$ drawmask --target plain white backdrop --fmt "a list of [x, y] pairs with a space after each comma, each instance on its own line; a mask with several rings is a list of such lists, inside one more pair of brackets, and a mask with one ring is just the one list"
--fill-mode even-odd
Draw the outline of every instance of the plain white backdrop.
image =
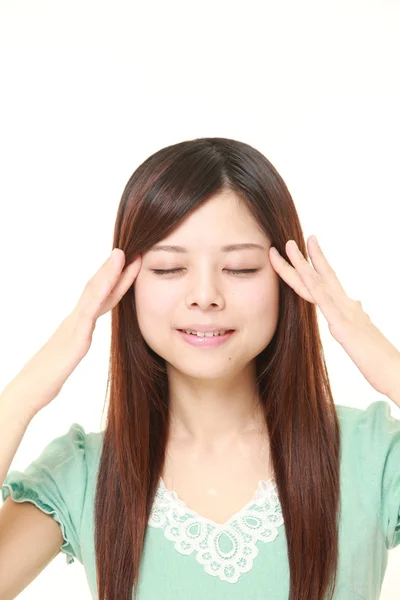
[[[400, 348], [399, 220], [400, 58], [400, 4], [394, 0], [260, 1], [204, 0], [200, 3], [149, 0], [145, 2], [69, 0], [0, 0], [0, 162], [0, 260], [1, 264], [0, 327], [0, 389], [4, 388], [72, 310], [88, 280], [110, 254], [117, 207], [125, 184], [138, 165], [159, 148], [187, 139], [210, 136], [235, 138], [253, 145], [271, 161], [286, 181], [298, 210], [305, 237], [314, 233], [349, 296], [362, 301], [364, 310], [391, 342]], [[52, 439], [67, 432], [73, 422], [81, 423], [87, 432], [101, 429], [110, 339], [110, 314], [98, 320], [91, 350], [75, 370], [56, 399], [31, 422], [10, 468], [23, 470]], [[394, 416], [400, 419], [400, 409], [370, 386], [344, 350], [331, 336], [320, 310], [321, 331], [335, 402], [363, 408], [376, 400], [387, 400]], [[91, 598], [84, 570], [78, 561], [67, 567], [64, 554], [60, 554], [19, 597], [23, 600]], [[394, 600], [400, 594], [400, 548], [390, 551], [381, 599]]]

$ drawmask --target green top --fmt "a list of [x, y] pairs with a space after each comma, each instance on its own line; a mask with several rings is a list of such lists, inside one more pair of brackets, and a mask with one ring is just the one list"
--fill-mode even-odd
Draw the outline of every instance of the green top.
[[[289, 592], [289, 572], [285, 530], [274, 480], [260, 482], [252, 500], [224, 525], [219, 525], [194, 513], [172, 492], [168, 491], [161, 478], [149, 521], [143, 554], [138, 600], [153, 600], [162, 594], [163, 600], [218, 599], [287, 600]], [[340, 422], [342, 439], [341, 482], [342, 515], [339, 533], [339, 569], [335, 600], [378, 599], [387, 564], [387, 551], [400, 544], [400, 421], [391, 416], [390, 407], [386, 401], [375, 401], [365, 409], [336, 405]], [[75, 558], [84, 565], [93, 598], [97, 599], [94, 545], [94, 496], [103, 432], [86, 433], [81, 425], [74, 422], [67, 433], [51, 441], [24, 472], [9, 471], [2, 487], [3, 502], [10, 494], [16, 502], [30, 501], [60, 524], [64, 539], [61, 551], [65, 553], [67, 564], [73, 563]]]

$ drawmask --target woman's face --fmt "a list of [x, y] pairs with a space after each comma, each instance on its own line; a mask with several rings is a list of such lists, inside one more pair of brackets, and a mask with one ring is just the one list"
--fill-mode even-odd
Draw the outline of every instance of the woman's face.
[[[242, 370], [268, 345], [276, 330], [279, 308], [279, 278], [269, 261], [268, 250], [272, 243], [257, 226], [244, 204], [234, 192], [228, 191], [214, 196], [187, 216], [172, 233], [156, 245], [171, 245], [183, 247], [185, 252], [149, 249], [142, 257], [142, 264], [134, 285], [138, 321], [141, 332], [148, 346], [167, 362], [167, 367], [176, 369], [188, 376], [211, 379], [236, 375]], [[217, 325], [212, 329], [234, 329], [235, 331], [223, 345], [207, 348], [188, 344], [177, 329], [192, 329], [191, 324], [210, 324]], [[224, 246], [244, 243], [258, 244], [263, 248], [239, 249], [227, 252], [220, 249]], [[181, 269], [177, 273], [156, 274], [156, 270]], [[256, 269], [256, 272], [234, 274], [230, 270]]]

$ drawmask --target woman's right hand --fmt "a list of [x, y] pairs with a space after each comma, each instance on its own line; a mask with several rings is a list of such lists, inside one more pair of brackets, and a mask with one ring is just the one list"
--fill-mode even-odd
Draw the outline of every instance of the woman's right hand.
[[98, 318], [116, 306], [135, 280], [139, 272], [142, 262], [140, 253], [130, 265], [124, 269], [125, 255], [121, 249], [116, 248], [107, 260], [87, 283], [75, 308], [62, 322], [56, 331], [44, 345], [28, 362], [13, 380], [3, 390], [2, 395], [7, 391], [16, 390], [16, 397], [22, 399], [24, 406], [20, 409], [27, 410], [32, 417], [42, 408], [49, 404], [59, 393], [67, 379], [90, 349], [93, 334]]

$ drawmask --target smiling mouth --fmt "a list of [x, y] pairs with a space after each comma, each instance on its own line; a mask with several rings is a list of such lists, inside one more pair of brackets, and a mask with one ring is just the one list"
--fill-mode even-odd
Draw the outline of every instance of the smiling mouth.
[[[226, 333], [230, 333], [236, 330], [231, 329], [227, 329], [223, 335], [228, 334]], [[191, 333], [187, 335], [191, 335], [199, 337], [203, 337], [201, 336], [197, 336], [197, 333]], [[181, 332], [186, 333], [186, 330], [180, 329], [176, 329]], [[222, 334], [213, 334], [213, 337], [217, 337], [221, 335]], [[199, 333], [203, 333], [205, 332], [201, 332]], [[212, 336], [207, 336], [210, 337]]]

